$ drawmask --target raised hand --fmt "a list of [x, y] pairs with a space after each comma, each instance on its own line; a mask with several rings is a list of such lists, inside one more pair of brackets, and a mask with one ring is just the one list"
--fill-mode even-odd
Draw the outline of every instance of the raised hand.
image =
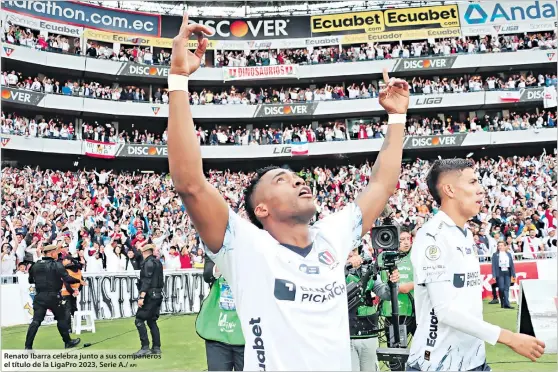
[[[174, 74], [188, 76], [198, 69], [208, 44], [208, 39], [203, 37], [203, 35], [210, 35], [214, 32], [209, 28], [205, 26], [197, 24], [188, 24], [188, 16], [187, 14], [183, 16], [183, 21], [178, 34], [173, 40], [172, 54], [171, 59], [171, 65], [169, 73]], [[189, 37], [194, 33], [196, 33], [198, 40], [198, 47], [193, 53], [187, 49]]]
[[409, 87], [408, 82], [402, 79], [392, 78], [390, 80], [387, 69], [383, 69], [383, 78], [386, 85], [381, 90], [379, 96], [379, 104], [386, 110], [388, 114], [406, 114], [409, 103]]

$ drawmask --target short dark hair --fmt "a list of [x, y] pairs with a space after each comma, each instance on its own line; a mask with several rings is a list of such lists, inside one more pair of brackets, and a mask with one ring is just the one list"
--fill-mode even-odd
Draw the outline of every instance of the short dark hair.
[[451, 159], [436, 160], [427, 175], [426, 179], [429, 191], [432, 196], [439, 206], [441, 203], [441, 198], [440, 194], [438, 190], [438, 182], [441, 175], [448, 172], [456, 171], [460, 172], [468, 168], [474, 168], [474, 161], [470, 159], [455, 158]]
[[285, 167], [272, 166], [268, 166], [263, 168], [256, 170], [256, 174], [252, 177], [249, 184], [246, 188], [244, 192], [245, 209], [251, 222], [259, 228], [263, 230], [263, 226], [256, 216], [254, 211], [254, 207], [252, 199], [252, 196], [254, 192], [262, 177], [268, 172], [272, 170], [284, 168], [285, 169], [289, 169]]

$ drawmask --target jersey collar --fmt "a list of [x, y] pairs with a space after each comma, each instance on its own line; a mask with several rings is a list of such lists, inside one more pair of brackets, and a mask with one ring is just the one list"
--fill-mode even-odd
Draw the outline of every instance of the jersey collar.
[[440, 220], [448, 226], [450, 227], [454, 227], [458, 228], [460, 232], [462, 232], [465, 237], [467, 237], [467, 229], [464, 228], [456, 225], [456, 224], [446, 213], [441, 210], [438, 210], [438, 213], [436, 214], [437, 218], [439, 215]]
[[296, 246], [288, 244], [282, 243], [280, 243], [280, 245], [303, 257], [305, 258], [311, 252], [313, 247], [313, 243], [311, 243], [307, 246], [303, 248]]

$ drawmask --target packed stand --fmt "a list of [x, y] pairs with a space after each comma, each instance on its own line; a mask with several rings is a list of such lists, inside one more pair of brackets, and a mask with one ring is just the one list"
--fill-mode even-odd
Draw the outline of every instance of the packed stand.
[[[255, 128], [251, 129], [222, 126], [210, 130], [197, 127], [196, 132], [201, 145], [255, 145], [288, 144], [295, 142], [323, 142], [383, 138], [387, 131], [387, 122], [361, 119], [352, 121], [349, 126], [343, 121], [332, 121], [318, 124], [314, 129], [311, 125], [286, 125], [282, 128]], [[130, 130], [122, 129], [117, 130], [111, 123], [84, 122], [78, 132], [71, 121], [58, 118], [46, 119], [38, 119], [22, 117], [16, 113], [6, 113], [2, 111], [0, 117], [0, 133], [5, 134], [39, 138], [70, 140], [91, 140], [108, 143], [122, 143], [166, 145], [168, 138], [168, 130], [157, 133], [143, 129], [136, 129], [132, 123]], [[445, 122], [436, 117], [409, 117], [405, 131], [408, 136], [447, 135], [459, 133], [467, 133], [540, 129], [557, 127], [555, 112], [542, 110], [538, 113], [520, 113], [512, 112], [509, 117], [498, 114], [472, 118], [462, 121], [456, 120], [449, 116]]]
[[[376, 43], [356, 45], [333, 46], [303, 49], [231, 51], [216, 52], [215, 65], [219, 67], [228, 66], [261, 66], [287, 64], [314, 64], [379, 60], [395, 58], [405, 58], [470, 53], [493, 53], [533, 49], [557, 49], [556, 32], [544, 31], [539, 33], [500, 35], [496, 37], [489, 35], [482, 37], [450, 38], [438, 39], [434, 42], [422, 41], [406, 41], [401, 45], [397, 42]], [[143, 64], [170, 65], [171, 50], [130, 45], [121, 45], [119, 50], [115, 50], [107, 43], [89, 40], [82, 51], [80, 39], [52, 34], [46, 38], [37, 31], [15, 25], [7, 24], [2, 35], [2, 41], [11, 44], [20, 45], [51, 52], [70, 53], [95, 58], [124, 62], [128, 61]], [[206, 60], [202, 59], [202, 68]]]
[[[71, 253], [85, 266], [85, 272], [123, 272], [137, 269], [140, 262], [138, 248], [150, 242], [157, 246], [156, 255], [163, 262], [165, 269], [171, 270], [203, 267], [204, 255], [197, 235], [169, 176], [165, 174], [117, 174], [112, 171], [87, 171], [65, 172], [27, 168], [2, 168], [2, 205], [0, 225], [1, 247], [1, 275], [12, 275], [22, 261], [23, 268], [39, 259], [42, 247], [48, 244], [57, 244], [64, 253]], [[542, 156], [484, 159], [475, 163], [487, 195], [481, 212], [468, 223], [475, 236], [477, 252], [481, 260], [491, 256], [499, 240], [506, 241], [510, 250], [520, 258], [556, 257], [556, 227], [558, 215], [556, 208], [556, 173], [552, 170], [557, 157], [544, 154]], [[319, 167], [301, 170], [299, 174], [312, 189], [317, 207], [316, 219], [320, 219], [337, 211], [356, 197], [366, 185], [373, 165], [367, 162], [359, 166]], [[389, 202], [393, 210], [391, 217], [395, 222], [414, 231], [438, 211], [438, 206], [428, 192], [425, 177], [431, 164], [424, 160], [419, 160], [403, 166], [398, 186]], [[243, 192], [253, 174], [224, 171], [209, 171], [208, 179], [221, 193], [233, 209], [247, 219], [244, 207]], [[370, 252], [370, 240], [368, 235], [364, 241], [365, 252]]]
[[220, 67], [228, 66], [233, 67], [260, 66], [291, 64], [315, 64], [380, 60], [396, 58], [405, 58], [447, 55], [466, 53], [481, 53], [526, 50], [535, 48], [546, 49], [556, 49], [557, 41], [555, 31], [524, 35], [501, 35], [497, 37], [487, 36], [483, 38], [472, 38], [468, 37], [464, 40], [457, 38], [441, 39], [432, 43], [425, 41], [418, 42], [406, 41], [401, 45], [397, 42], [363, 44], [359, 46], [345, 46], [341, 49], [337, 46], [320, 47], [311, 49], [261, 50], [217, 52], [216, 65]]
[[[362, 82], [343, 85], [341, 84], [319, 86], [313, 89], [309, 88], [293, 87], [248, 88], [240, 89], [234, 86], [217, 90], [207, 88], [200, 91], [189, 92], [189, 100], [191, 105], [263, 104], [284, 103], [299, 103], [351, 99], [361, 99], [378, 98], [379, 88], [375, 82]], [[147, 88], [128, 85], [124, 86], [104, 86], [98, 82], [81, 82], [69, 80], [61, 82], [55, 79], [47, 77], [25, 77], [22, 73], [11, 70], [3, 72], [0, 76], [0, 85], [39, 92], [117, 101], [148, 102], [168, 104], [169, 100], [168, 90], [164, 88], [156, 88], [151, 98]], [[513, 73], [503, 77], [493, 74], [485, 77], [478, 75], [469, 75], [459, 78], [450, 78], [438, 77], [428, 78], [416, 77], [407, 79], [412, 94], [454, 93], [473, 92], [485, 90], [518, 90], [528, 88], [558, 86], [558, 79], [556, 73], [537, 73], [521, 74]]]

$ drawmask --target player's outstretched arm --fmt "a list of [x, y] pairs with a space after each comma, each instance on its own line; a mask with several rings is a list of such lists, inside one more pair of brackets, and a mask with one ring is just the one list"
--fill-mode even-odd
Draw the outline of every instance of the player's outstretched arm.
[[[366, 234], [371, 228], [375, 220], [379, 217], [385, 206], [389, 198], [393, 193], [397, 185], [401, 167], [403, 142], [404, 138], [405, 120], [401, 120], [401, 123], [392, 123], [388, 125], [388, 129], [382, 147], [371, 172], [370, 182], [366, 189], [359, 195], [356, 201], [362, 212], [363, 221], [362, 226], [362, 235]], [[383, 73], [386, 86], [381, 90], [379, 98], [380, 103], [386, 110], [388, 114], [406, 114], [409, 103], [409, 87], [407, 82], [401, 79], [389, 78], [387, 71], [384, 69]]]
[[[169, 86], [171, 90], [169, 98], [168, 148], [169, 168], [176, 191], [180, 195], [198, 233], [207, 246], [213, 253], [217, 253], [222, 246], [228, 219], [228, 206], [218, 191], [207, 182], [203, 173], [201, 152], [199, 142], [196, 135], [187, 90], [174, 90]], [[188, 24], [188, 16], [185, 15], [178, 35], [174, 39], [169, 75], [179, 75], [187, 77], [198, 69], [208, 44], [208, 40], [202, 34], [210, 35], [212, 31], [206, 27], [196, 24]], [[198, 47], [194, 53], [190, 52], [187, 47], [188, 40], [193, 33], [198, 34]]]

